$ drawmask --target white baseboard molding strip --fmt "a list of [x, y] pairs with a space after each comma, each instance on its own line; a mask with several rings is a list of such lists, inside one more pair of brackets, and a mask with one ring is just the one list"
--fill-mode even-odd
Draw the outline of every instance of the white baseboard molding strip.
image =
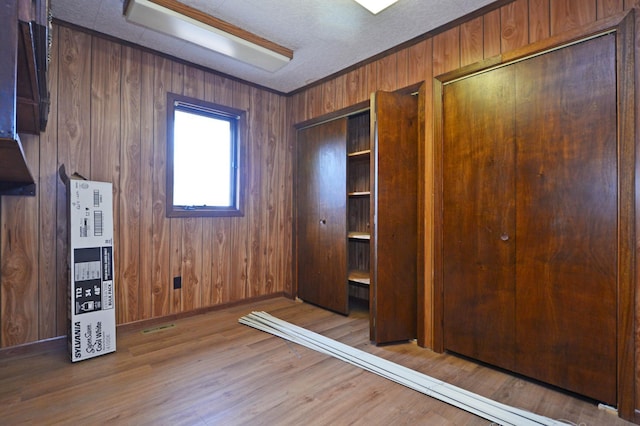
[[309, 348], [334, 357], [408, 387], [429, 396], [501, 425], [515, 425], [519, 426], [534, 425], [564, 425], [568, 424], [497, 402], [473, 393], [387, 360], [341, 343], [279, 319], [265, 312], [253, 312], [239, 319], [240, 323], [274, 335]]

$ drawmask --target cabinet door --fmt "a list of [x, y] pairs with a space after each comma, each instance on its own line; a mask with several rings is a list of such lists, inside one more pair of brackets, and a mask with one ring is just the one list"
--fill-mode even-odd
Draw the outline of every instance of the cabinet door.
[[444, 347], [449, 350], [509, 369], [514, 369], [515, 252], [514, 167], [515, 156], [513, 111], [514, 105], [514, 72], [510, 66], [457, 81], [444, 87], [443, 210]]
[[372, 194], [371, 277], [371, 296], [370, 301], [371, 339], [377, 344], [411, 339], [416, 337], [417, 327], [417, 207], [418, 104], [416, 96], [378, 91], [372, 98], [373, 123], [372, 176], [373, 189]]
[[346, 243], [346, 157], [347, 118], [344, 118], [300, 130], [298, 136], [296, 220], [297, 226], [297, 272], [298, 294], [300, 298], [306, 301], [343, 314], [348, 313], [348, 300]]

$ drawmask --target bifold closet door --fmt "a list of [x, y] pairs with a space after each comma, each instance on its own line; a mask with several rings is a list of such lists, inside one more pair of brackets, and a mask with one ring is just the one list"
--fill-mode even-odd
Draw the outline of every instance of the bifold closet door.
[[484, 361], [610, 404], [617, 403], [616, 350], [617, 311], [618, 209], [616, 47], [614, 34], [607, 34], [446, 84], [443, 89], [443, 256], [444, 348]]
[[343, 314], [348, 314], [348, 301], [346, 237], [347, 233], [346, 214], [346, 153], [347, 119], [343, 118], [299, 130], [298, 135], [296, 218], [297, 230], [297, 273], [298, 295], [303, 300]]
[[371, 174], [373, 206], [371, 210], [373, 227], [371, 241], [370, 337], [377, 344], [414, 339], [417, 333], [417, 226], [418, 142], [418, 98], [413, 95], [378, 91], [372, 98], [373, 142]]
[[610, 404], [616, 404], [617, 222], [616, 51], [614, 33], [533, 58], [515, 65], [517, 89], [516, 94], [517, 190], [516, 260], [517, 274], [516, 310], [517, 337], [516, 342], [519, 372]]
[[514, 369], [515, 337], [515, 193], [514, 167], [515, 155], [513, 114], [515, 98], [514, 72], [510, 66], [465, 79], [445, 87], [444, 96], [443, 195], [444, 215], [443, 219], [444, 332], [444, 344], [446, 349], [508, 369]]

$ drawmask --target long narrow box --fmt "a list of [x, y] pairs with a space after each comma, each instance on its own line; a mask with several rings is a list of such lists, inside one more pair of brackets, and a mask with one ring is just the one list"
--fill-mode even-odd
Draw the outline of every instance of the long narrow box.
[[74, 362], [91, 358], [116, 351], [115, 289], [113, 251], [113, 214], [112, 183], [83, 180], [76, 175], [69, 179], [61, 168], [61, 175], [66, 182], [68, 199], [70, 243], [69, 326], [68, 334], [70, 358]]

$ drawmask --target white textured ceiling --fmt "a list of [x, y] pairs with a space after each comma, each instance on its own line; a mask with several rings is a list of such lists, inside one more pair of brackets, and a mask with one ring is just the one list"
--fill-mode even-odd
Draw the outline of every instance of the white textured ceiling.
[[341, 70], [445, 24], [491, 3], [496, 0], [402, 0], [377, 15], [373, 15], [352, 0], [181, 0], [186, 4], [294, 51], [293, 60], [281, 69], [271, 73], [190, 44], [127, 22], [122, 15], [123, 0], [51, 0], [52, 13], [54, 18], [153, 49], [268, 88], [287, 93]]

